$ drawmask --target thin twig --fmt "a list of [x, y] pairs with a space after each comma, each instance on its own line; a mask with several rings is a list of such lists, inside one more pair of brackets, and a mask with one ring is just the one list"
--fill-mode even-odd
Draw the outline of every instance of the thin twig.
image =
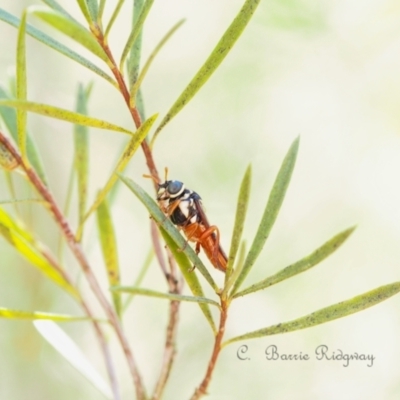
[[129, 345], [116, 314], [104, 295], [91, 267], [86, 258], [79, 243], [75, 241], [75, 236], [68, 222], [58, 206], [50, 192], [33, 169], [23, 161], [20, 155], [6, 137], [0, 131], [0, 141], [17, 161], [28, 177], [32, 184], [47, 203], [48, 206], [51, 211], [56, 222], [60, 227], [72, 252], [79, 263], [93, 292], [104, 310], [110, 323], [113, 327], [116, 333], [128, 363], [135, 387], [137, 399], [141, 400], [145, 398], [144, 387], [136, 363]]
[[[160, 374], [152, 396], [152, 400], [157, 400], [161, 399], [162, 394], [165, 388], [175, 359], [176, 351], [176, 339], [179, 314], [180, 302], [176, 301], [171, 301], [169, 311], [169, 319], [167, 327], [163, 358]], [[168, 260], [170, 268], [170, 272], [165, 276], [168, 284], [170, 293], [181, 294], [182, 290], [182, 286], [178, 280], [177, 271], [175, 260], [172, 256], [171, 252], [167, 249]], [[158, 236], [158, 242], [160, 239], [159, 234]]]
[[[134, 122], [137, 129], [141, 126], [142, 122], [138, 111], [136, 107], [130, 107], [130, 95], [127, 86], [121, 73], [117, 65], [110, 49], [107, 42], [102, 33], [101, 33], [96, 36], [96, 38], [102, 47], [109, 59], [110, 65], [111, 70], [116, 79], [122, 95], [128, 108], [130, 112]], [[159, 176], [158, 171], [155, 164], [152, 153], [146, 140], [144, 140], [141, 145], [143, 151], [145, 156], [146, 161], [150, 174], [154, 177], [159, 181]], [[154, 182], [155, 186], [157, 184]]]
[[[162, 393], [165, 388], [175, 357], [176, 352], [175, 343], [176, 337], [180, 303], [172, 300], [170, 304], [169, 319], [166, 334], [165, 345], [162, 365], [159, 378], [156, 385], [152, 399], [157, 400], [161, 398]], [[130, 112], [137, 129], [140, 127], [142, 122], [138, 111], [136, 107], [132, 107], [130, 103], [130, 94], [122, 74], [117, 65], [110, 49], [102, 33], [96, 36], [99, 43], [107, 55], [109, 59], [111, 69], [118, 83], [121, 93]], [[179, 284], [175, 265], [175, 261], [171, 261], [171, 255], [169, 255], [170, 265], [171, 269], [169, 273], [166, 269], [161, 249], [159, 232], [156, 229], [155, 223], [152, 221], [151, 231], [154, 248], [161, 268], [164, 273], [166, 279], [171, 293], [181, 293], [182, 285]], [[157, 191], [157, 182], [160, 180], [157, 168], [150, 148], [146, 140], [144, 140], [141, 145], [150, 174], [155, 178], [154, 186]]]
[[166, 264], [165, 262], [159, 235], [156, 222], [152, 219], [151, 220], [150, 224], [151, 236], [152, 242], [157, 260], [161, 269], [167, 280], [168, 281], [169, 272], [167, 270]]
[[[79, 295], [79, 299], [76, 299], [82, 307], [88, 317], [92, 319], [93, 326], [99, 342], [103, 355], [105, 361], [106, 369], [108, 374], [111, 387], [115, 400], [119, 400], [121, 399], [119, 391], [118, 383], [110, 351], [104, 334], [98, 322], [94, 320], [94, 316], [91, 310], [85, 300]], [[69, 275], [59, 264], [47, 248], [41, 246], [40, 252], [52, 266], [63, 278], [71, 287], [74, 287], [72, 279]]]
[[[96, 321], [92, 321], [94, 329], [101, 347], [105, 361], [105, 363], [111, 386], [114, 396], [115, 400], [121, 400], [116, 374], [108, 344], [104, 334], [101, 328], [99, 323]], [[84, 300], [81, 300], [81, 304], [87, 315], [89, 317], [93, 319], [94, 317], [90, 309]]]
[[207, 390], [219, 355], [221, 350], [221, 345], [225, 330], [226, 321], [227, 319], [228, 303], [225, 299], [221, 299], [221, 309], [219, 329], [215, 338], [214, 348], [207, 368], [205, 376], [199, 387], [195, 391], [193, 395], [190, 400], [198, 400], [202, 397], [207, 394]]

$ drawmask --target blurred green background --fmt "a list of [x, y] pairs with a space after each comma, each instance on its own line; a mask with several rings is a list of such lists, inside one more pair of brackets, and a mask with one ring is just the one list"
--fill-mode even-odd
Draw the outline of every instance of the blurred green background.
[[[187, 107], [161, 132], [153, 153], [159, 169], [168, 166], [171, 178], [181, 180], [202, 195], [210, 221], [220, 227], [224, 248], [228, 247], [234, 219], [237, 192], [245, 169], [250, 162], [253, 167], [252, 195], [244, 236], [251, 242], [279, 165], [294, 138], [301, 135], [300, 149], [290, 188], [268, 243], [244, 286], [257, 281], [303, 257], [338, 232], [356, 223], [359, 227], [342, 248], [316, 268], [262, 292], [234, 301], [227, 328], [227, 337], [286, 321], [400, 279], [400, 81], [400, 4], [394, 0], [362, 1], [263, 0], [243, 36], [212, 78]], [[242, 342], [225, 348], [210, 387], [210, 400], [255, 399], [398, 399], [400, 394], [399, 295], [369, 310], [311, 329], [247, 342], [251, 359], [241, 362], [235, 354]], [[199, 68], [244, 2], [236, 0], [202, 1], [173, 0], [155, 2], [144, 29], [143, 61], [170, 27], [183, 17], [187, 20], [155, 60], [142, 88], [147, 116], [159, 112], [162, 117]], [[41, 338], [30, 322], [0, 320], [0, 398], [9, 400], [102, 399], [95, 389]], [[32, 39], [27, 37], [28, 99], [73, 110], [78, 82], [95, 81], [89, 108], [90, 115], [133, 129], [132, 123], [120, 95], [107, 83], [96, 78], [89, 71]], [[63, 294], [16, 254], [4, 240], [0, 240], [0, 307], [79, 314], [79, 309]], [[178, 355], [166, 393], [167, 400], [187, 399], [202, 377], [213, 345], [210, 329], [195, 304], [183, 304], [178, 337]], [[167, 301], [137, 297], [127, 312], [124, 322], [147, 386], [152, 387], [160, 365], [165, 333]], [[133, 281], [150, 247], [148, 213], [128, 190], [121, 186], [113, 211], [124, 285]], [[41, 152], [51, 188], [60, 204], [64, 202], [73, 154], [72, 125], [29, 114], [29, 130]], [[90, 199], [106, 181], [126, 137], [120, 134], [91, 129]], [[0, 82], [5, 85], [14, 72], [17, 30], [4, 23], [0, 24]], [[49, 247], [56, 250], [58, 230], [39, 205], [20, 206], [29, 224]], [[61, 325], [74, 338], [100, 372], [104, 373], [103, 361], [90, 325], [83, 323]], [[316, 361], [314, 349], [323, 343], [335, 352], [374, 354], [374, 367], [367, 367], [367, 362], [353, 360], [347, 368], [339, 361]], [[84, 247], [105, 289], [106, 280], [93, 217], [84, 237]], [[131, 1], [127, 1], [110, 37], [111, 47], [119, 55], [129, 34]], [[311, 361], [266, 361], [263, 350], [274, 343], [282, 353], [310, 353]], [[111, 338], [125, 399], [132, 398], [131, 381], [117, 343]], [[151, 192], [151, 182], [141, 178], [146, 171], [143, 155], [139, 152], [125, 173]], [[159, 290], [167, 290], [158, 266], [154, 261], [142, 286]], [[0, 0], [0, 7], [19, 17], [24, 8], [39, 1]], [[82, 53], [78, 46], [32, 18], [28, 21]], [[58, 0], [70, 13], [83, 22], [75, 1]], [[0, 175], [0, 200], [9, 198], [5, 177]], [[32, 196], [17, 177], [18, 196], [22, 198]], [[72, 258], [67, 258], [66, 267], [72, 271], [78, 270]], [[76, 227], [76, 210], [69, 218]], [[116, 2], [109, 0], [106, 16]], [[213, 270], [216, 279], [222, 282], [221, 273]]]

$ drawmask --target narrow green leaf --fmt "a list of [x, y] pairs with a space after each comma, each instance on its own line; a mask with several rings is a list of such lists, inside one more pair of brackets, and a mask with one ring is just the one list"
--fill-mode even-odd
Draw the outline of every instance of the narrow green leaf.
[[121, 56], [120, 65], [120, 71], [123, 71], [126, 59], [131, 50], [131, 49], [139, 35], [141, 31], [146, 18], [155, 0], [146, 0], [141, 10], [140, 16], [139, 16], [137, 21], [128, 39]]
[[77, 0], [77, 2], [81, 10], [81, 11], [89, 25], [91, 24], [91, 16], [87, 5], [87, 1], [85, 0]]
[[119, 0], [116, 6], [108, 24], [105, 31], [105, 37], [107, 38], [110, 31], [116, 19], [125, 0]]
[[90, 15], [91, 21], [96, 22], [97, 22], [98, 18], [98, 0], [86, 0], [87, 4], [87, 7]]
[[188, 296], [170, 293], [165, 293], [156, 291], [149, 289], [139, 288], [135, 287], [119, 286], [115, 286], [110, 288], [113, 292], [136, 294], [152, 297], [166, 299], [169, 300], [174, 300], [179, 301], [210, 304], [219, 307], [219, 305], [216, 301], [203, 297], [198, 297]]
[[[29, 35], [43, 43], [53, 49], [57, 51], [82, 65], [103, 78], [113, 85], [114, 87], [118, 87], [117, 82], [110, 76], [103, 71], [90, 61], [49, 36], [39, 30], [31, 25], [27, 24], [26, 31]], [[10, 14], [4, 10], [0, 8], [0, 20], [5, 22], [13, 26], [18, 28], [20, 24], [20, 20], [16, 17]]]
[[[198, 278], [193, 269], [192, 265], [189, 260], [187, 255], [184, 252], [180, 251], [182, 245], [178, 245], [166, 229], [164, 224], [164, 227], [160, 227], [160, 231], [166, 244], [170, 250], [179, 267], [184, 278], [194, 296], [202, 298], [204, 297], [204, 293], [202, 287]], [[216, 327], [208, 304], [202, 303], [198, 303], [199, 306], [215, 335], [216, 333]], [[188, 246], [185, 248], [192, 250], [193, 254], [195, 254], [191, 248]]]
[[0, 235], [4, 237], [17, 251], [33, 265], [39, 269], [45, 275], [55, 283], [76, 298], [80, 298], [79, 294], [74, 287], [69, 284], [61, 273], [57, 270], [53, 266], [42, 253], [43, 246], [33, 238], [33, 236], [13, 220], [10, 215], [0, 208]]
[[400, 292], [400, 281], [394, 283], [382, 286], [348, 300], [323, 308], [303, 317], [287, 322], [278, 324], [229, 339], [224, 345], [241, 340], [245, 340], [283, 333], [290, 332], [318, 325], [356, 313], [373, 306], [383, 301]]
[[87, 317], [79, 317], [68, 315], [58, 314], [43, 312], [31, 312], [16, 310], [9, 309], [0, 307], [0, 318], [11, 319], [37, 320], [50, 320], [60, 322], [66, 322], [83, 321], [92, 320]]
[[61, 14], [65, 17], [69, 19], [82, 27], [84, 26], [82, 25], [65, 10], [57, 1], [53, 0], [42, 0], [43, 4], [44, 3], [52, 9]]
[[181, 110], [194, 96], [197, 92], [207, 81], [225, 58], [247, 25], [261, 0], [246, 0], [243, 6], [210, 55], [194, 77], [175, 102], [159, 125], [151, 141], [151, 146], [153, 145], [155, 140], [159, 133], [171, 119], [177, 115]]
[[136, 98], [136, 106], [142, 121], [143, 120], [146, 119], [146, 115], [144, 105], [144, 101], [142, 91], [143, 90], [139, 89]]
[[[72, 198], [74, 184], [75, 178], [76, 175], [74, 166], [71, 167], [69, 176], [68, 181], [66, 194], [64, 204], [63, 214], [67, 217], [68, 217], [70, 207]], [[59, 238], [57, 248], [57, 252], [58, 260], [62, 260], [63, 258], [63, 253], [65, 241], [65, 237], [63, 235], [59, 235]]]
[[240, 187], [236, 211], [235, 221], [232, 236], [229, 255], [228, 258], [227, 269], [225, 279], [225, 284], [227, 283], [232, 273], [232, 269], [234, 264], [241, 240], [246, 215], [247, 211], [250, 193], [252, 171], [251, 170], [251, 165], [249, 165], [245, 173]]
[[42, 337], [66, 360], [80, 373], [107, 399], [112, 400], [117, 398], [112, 395], [114, 394], [109, 386], [76, 344], [54, 321], [34, 321], [33, 324]]
[[252, 285], [244, 290], [235, 294], [234, 298], [238, 297], [264, 289], [305, 271], [313, 267], [322, 261], [338, 249], [347, 239], [351, 235], [355, 228], [354, 226], [339, 233], [309, 255], [283, 269], [277, 273], [256, 284]]
[[284, 159], [273, 186], [263, 215], [258, 229], [246, 259], [241, 273], [235, 283], [232, 290], [232, 294], [235, 294], [251, 269], [259, 255], [268, 237], [277, 217], [288, 187], [294, 167], [299, 145], [299, 137], [293, 143], [290, 148]]
[[26, 198], [28, 199], [20, 199], [4, 200], [0, 200], [0, 204], [9, 204], [25, 202], [31, 202], [44, 203], [44, 200], [31, 198]]
[[150, 55], [144, 66], [137, 79], [135, 79], [134, 83], [131, 87], [130, 94], [130, 101], [131, 107], [136, 107], [136, 98], [138, 91], [141, 86], [144, 79], [154, 59], [158, 53], [165, 44], [176, 31], [186, 20], [182, 19], [171, 28], [156, 47]]
[[86, 28], [56, 11], [40, 6], [36, 6], [30, 8], [32, 14], [36, 16], [51, 26], [77, 42], [94, 54], [107, 63], [108, 59], [106, 54], [94, 37]]
[[[95, 201], [86, 214], [84, 220], [86, 221], [89, 216], [95, 211], [105, 198], [113, 187], [118, 179], [118, 174], [123, 172], [130, 160], [143, 141], [147, 135], [158, 115], [158, 113], [144, 122], [133, 136], [131, 140], [129, 141], [114, 170], [103, 189], [98, 194]], [[81, 225], [78, 232], [78, 239], [81, 235], [82, 225]]]
[[[24, 10], [21, 20], [18, 33], [17, 47], [16, 74], [16, 91], [17, 99], [23, 101], [27, 100], [27, 88], [26, 65], [26, 42], [25, 37], [27, 12]], [[18, 109], [17, 112], [17, 126], [18, 146], [23, 160], [27, 163], [26, 137], [27, 115], [26, 110]]]
[[[128, 78], [129, 86], [130, 88], [135, 83], [138, 77], [141, 57], [141, 53], [143, 33], [143, 27], [139, 33], [130, 51], [129, 56], [127, 63]], [[136, 26], [142, 10], [144, 2], [144, 0], [134, 0], [133, 5], [132, 28]]]
[[[168, 234], [176, 244], [178, 249], [185, 249], [182, 251], [177, 253], [177, 255], [181, 254], [185, 254], [192, 264], [204, 277], [210, 285], [216, 292], [219, 290], [217, 286], [206, 268], [194, 251], [191, 246], [187, 245], [185, 240], [177, 229], [161, 210], [156, 202], [138, 185], [130, 179], [120, 175], [120, 178], [145, 206], [156, 223], [160, 227]], [[192, 293], [196, 296], [202, 296], [197, 293]], [[190, 275], [186, 274], [185, 276], [190, 277], [192, 273]], [[190, 265], [188, 269], [192, 269]]]
[[100, 0], [99, 6], [98, 17], [98, 21], [101, 22], [103, 15], [105, 7], [106, 1], [107, 0]]
[[[118, 259], [117, 243], [111, 215], [107, 199], [104, 199], [97, 209], [97, 221], [102, 251], [104, 260], [106, 267], [109, 284], [110, 287], [120, 285], [120, 275]], [[112, 295], [115, 309], [118, 315], [121, 316], [121, 295], [117, 292], [113, 292]]]
[[[32, 165], [44, 184], [47, 186], [47, 180], [43, 165], [39, 154], [34, 143], [29, 134], [27, 134], [27, 152], [28, 158]], [[16, 110], [6, 107], [0, 107], [0, 116], [3, 120], [8, 130], [15, 141], [19, 140], [18, 139], [17, 132], [17, 127]], [[0, 84], [0, 99], [9, 99], [11, 98], [4, 88]]]
[[229, 279], [225, 284], [223, 291], [223, 296], [226, 296], [226, 293], [228, 293], [230, 289], [233, 285], [241, 273], [243, 268], [246, 255], [246, 242], [242, 241], [239, 252], [239, 255], [236, 264], [235, 268], [232, 272]]
[[6, 100], [1, 99], [0, 102], [0, 106], [11, 107], [20, 110], [24, 110], [36, 113], [42, 115], [76, 124], [115, 131], [133, 135], [131, 131], [113, 124], [109, 122], [90, 117], [74, 112], [49, 105], [27, 101], [13, 100], [12, 99]]
[[[74, 125], [74, 148], [75, 152], [74, 157], [74, 167], [77, 174], [77, 178], [79, 203], [79, 223], [80, 225], [83, 221], [86, 209], [88, 185], [89, 161], [89, 139], [87, 126], [79, 125]], [[80, 114], [87, 115], [88, 111], [87, 109], [88, 97], [88, 93], [83, 86], [79, 83], [77, 98], [76, 111]]]

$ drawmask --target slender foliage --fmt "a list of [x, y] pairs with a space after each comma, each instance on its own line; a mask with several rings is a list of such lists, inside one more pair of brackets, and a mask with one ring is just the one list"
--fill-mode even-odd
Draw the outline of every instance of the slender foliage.
[[[9, 91], [0, 85], [0, 117], [12, 139], [0, 128], [0, 167], [6, 171], [9, 193], [0, 195], [0, 235], [29, 265], [38, 269], [45, 277], [74, 299], [81, 309], [77, 316], [57, 312], [18, 310], [0, 306], [0, 319], [31, 320], [41, 336], [106, 398], [121, 400], [120, 380], [108, 342], [108, 337], [114, 335], [126, 360], [137, 400], [161, 400], [171, 375], [177, 351], [177, 335], [181, 303], [197, 303], [205, 322], [211, 327], [213, 344], [205, 372], [190, 399], [198, 400], [210, 392], [209, 387], [223, 347], [234, 342], [300, 330], [335, 320], [363, 310], [386, 300], [400, 291], [400, 282], [391, 283], [293, 320], [247, 332], [224, 341], [231, 304], [239, 297], [251, 294], [310, 270], [335, 252], [354, 231], [354, 227], [343, 230], [305, 257], [242, 290], [244, 281], [257, 262], [281, 210], [292, 176], [299, 148], [299, 138], [295, 139], [282, 162], [248, 251], [243, 235], [250, 196], [252, 173], [250, 165], [245, 171], [239, 190], [228, 258], [218, 246], [218, 235], [188, 191], [178, 192], [160, 182], [153, 146], [161, 130], [176, 117], [218, 69], [252, 19], [261, 0], [243, 0], [243, 5], [205, 61], [169, 109], [157, 127], [150, 142], [148, 138], [158, 114], [145, 118], [142, 85], [150, 67], [162, 48], [185, 20], [180, 20], [164, 36], [141, 67], [143, 31], [151, 8], [157, 4], [154, 0], [117, 1], [113, 3], [103, 0], [76, 0], [82, 17], [75, 18], [55, 0], [43, 0], [44, 6], [33, 6], [24, 11], [20, 19], [0, 8], [0, 20], [18, 29], [16, 48], [16, 78]], [[75, 111], [29, 100], [27, 72], [28, 68], [26, 34], [32, 37], [109, 82], [119, 92], [137, 131], [89, 115], [88, 106], [92, 85], [79, 83]], [[134, 295], [169, 301], [164, 348], [154, 390], [149, 394], [123, 323], [125, 312]], [[27, 118], [29, 112], [73, 124], [74, 159], [71, 171], [65, 208], [63, 212], [46, 179], [46, 173], [32, 135], [28, 134]], [[151, 248], [143, 263], [139, 254], [134, 255], [133, 262], [135, 281], [133, 285], [126, 284], [120, 275], [119, 245], [113, 219], [113, 208], [118, 200], [115, 187], [121, 181], [137, 198], [151, 217]], [[115, 157], [116, 163], [88, 207], [90, 134], [89, 128], [96, 128], [129, 135], [124, 147]], [[24, 203], [43, 208], [51, 216], [70, 250], [70, 254], [65, 261], [61, 250], [57, 261], [52, 251], [31, 228], [25, 216]], [[76, 344], [55, 322], [76, 322], [88, 322], [92, 325], [103, 356], [108, 378], [107, 383]], [[167, 200], [148, 193], [131, 179], [122, 174], [140, 148], [157, 192], [171, 195]], [[97, 219], [98, 243], [102, 253], [107, 281], [100, 284], [97, 272], [88, 257], [88, 244], [83, 234], [87, 220], [95, 212]], [[132, 24], [124, 41], [119, 62], [109, 35], [123, 7], [132, 5]], [[104, 71], [91, 61], [27, 22], [32, 15], [77, 43], [108, 71]], [[141, 286], [147, 271], [157, 263], [166, 289]], [[214, 280], [214, 269], [210, 272], [210, 264], [215, 265], [216, 254], [227, 263], [224, 279]], [[71, 255], [81, 270], [87, 285], [82, 285], [70, 276], [69, 265]], [[36, 192], [20, 196], [14, 178], [17, 172], [24, 177], [21, 186], [26, 184]], [[87, 290], [96, 300], [104, 319], [95, 315], [86, 301]], [[76, 232], [67, 217], [70, 209], [79, 217]], [[194, 226], [201, 229], [199, 235], [181, 236]], [[210, 260], [204, 263], [198, 254], [202, 247]], [[108, 11], [112, 14], [108, 22], [104, 21]], [[72, 189], [77, 180], [77, 197]], [[257, 309], [261, 315], [268, 306]], [[60, 135], [56, 129], [51, 134]]]

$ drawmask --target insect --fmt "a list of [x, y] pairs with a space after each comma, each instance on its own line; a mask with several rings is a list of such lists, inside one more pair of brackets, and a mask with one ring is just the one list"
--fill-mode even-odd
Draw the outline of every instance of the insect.
[[201, 198], [197, 193], [186, 188], [183, 182], [172, 180], [167, 180], [167, 169], [166, 172], [165, 181], [158, 184], [157, 200], [162, 210], [178, 228], [182, 229], [187, 239], [186, 246], [187, 242], [191, 241], [196, 243], [195, 251], [197, 255], [202, 248], [213, 266], [222, 272], [226, 272], [227, 257], [220, 245], [220, 239], [219, 230], [215, 225], [210, 225], [206, 216], [202, 205]]

